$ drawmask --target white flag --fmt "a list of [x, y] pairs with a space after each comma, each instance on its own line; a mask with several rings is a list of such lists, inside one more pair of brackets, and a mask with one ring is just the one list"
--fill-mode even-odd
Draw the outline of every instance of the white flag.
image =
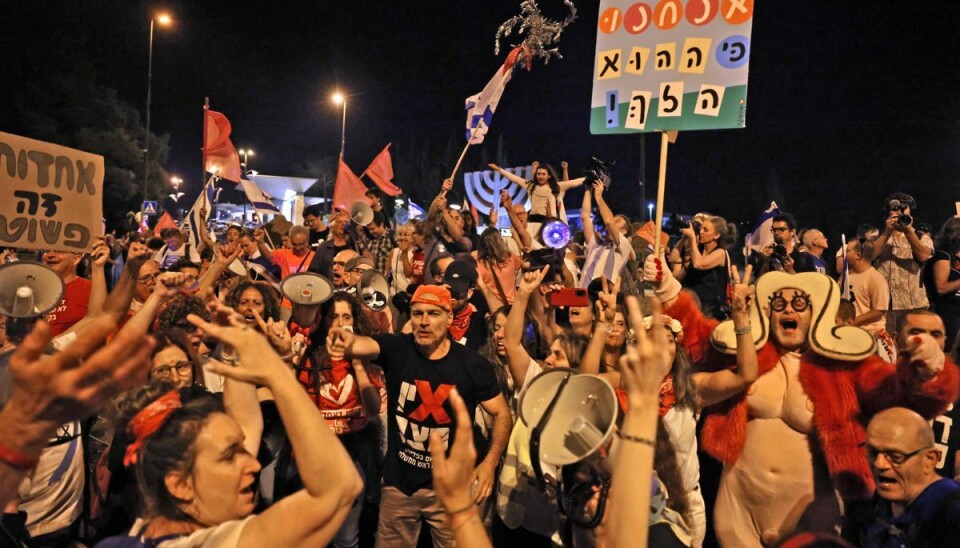
[[775, 202], [771, 202], [769, 208], [762, 213], [757, 222], [752, 232], [746, 242], [746, 247], [750, 250], [760, 252], [765, 248], [771, 245], [774, 241], [773, 235], [771, 230], [772, 226], [773, 218], [780, 214], [779, 208]]
[[[187, 215], [183, 221], [183, 226], [187, 231], [187, 243], [191, 244], [194, 249], [199, 249], [202, 244], [198, 228], [201, 224], [205, 225], [211, 213], [212, 208], [211, 205], [215, 188], [213, 184], [215, 177], [211, 177], [206, 184]], [[200, 214], [201, 210], [205, 210], [205, 215]]]
[[271, 197], [262, 190], [252, 181], [241, 179], [240, 183], [244, 191], [247, 198], [250, 202], [256, 212], [260, 214], [278, 215], [282, 213], [274, 204]]
[[508, 59], [500, 68], [480, 93], [467, 98], [466, 103], [467, 116], [466, 123], [466, 137], [470, 145], [482, 143], [487, 132], [494, 112], [499, 102], [505, 87], [511, 78], [513, 69], [512, 59]]

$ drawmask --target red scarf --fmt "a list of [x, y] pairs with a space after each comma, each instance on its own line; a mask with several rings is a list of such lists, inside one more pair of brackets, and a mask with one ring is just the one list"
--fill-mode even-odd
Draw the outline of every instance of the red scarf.
[[473, 305], [468, 303], [461, 312], [455, 314], [449, 328], [449, 332], [454, 340], [458, 341], [462, 339], [469, 327], [472, 314], [477, 310]]

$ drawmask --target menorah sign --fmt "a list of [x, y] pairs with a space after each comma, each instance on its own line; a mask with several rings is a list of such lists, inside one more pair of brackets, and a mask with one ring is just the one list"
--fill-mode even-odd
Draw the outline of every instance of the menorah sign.
[[[464, 182], [468, 199], [478, 212], [488, 216], [492, 208], [497, 207], [499, 211], [500, 225], [509, 226], [508, 214], [500, 205], [500, 191], [506, 189], [513, 203], [519, 203], [529, 206], [529, 200], [525, 189], [509, 180], [498, 172], [491, 170], [484, 170], [464, 173]], [[527, 180], [532, 178], [532, 165], [518, 167], [506, 168], [506, 170]]]

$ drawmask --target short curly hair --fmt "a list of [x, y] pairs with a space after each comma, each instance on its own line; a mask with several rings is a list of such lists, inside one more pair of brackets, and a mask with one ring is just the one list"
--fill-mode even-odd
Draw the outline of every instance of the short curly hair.
[[181, 293], [171, 299], [161, 310], [158, 315], [157, 322], [157, 331], [166, 331], [174, 328], [178, 328], [188, 332], [196, 329], [187, 320], [187, 315], [194, 314], [208, 320], [209, 314], [202, 300], [197, 297]]

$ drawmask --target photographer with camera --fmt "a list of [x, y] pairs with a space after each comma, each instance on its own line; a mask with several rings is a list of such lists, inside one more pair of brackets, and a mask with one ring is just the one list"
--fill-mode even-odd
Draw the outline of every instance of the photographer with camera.
[[[593, 189], [585, 192], [582, 204], [582, 217], [586, 248], [586, 257], [578, 287], [587, 288], [591, 281], [604, 275], [612, 283], [619, 279], [627, 262], [634, 257], [633, 249], [627, 234], [630, 225], [629, 220], [622, 215], [614, 215], [603, 197], [604, 185], [598, 180], [593, 183]], [[599, 241], [591, 215], [592, 210], [591, 197], [596, 199], [598, 208], [606, 230], [605, 240]]]
[[885, 227], [873, 244], [877, 251], [876, 268], [886, 280], [890, 288], [892, 300], [887, 316], [887, 332], [894, 332], [898, 317], [910, 311], [929, 308], [929, 301], [922, 281], [923, 265], [933, 254], [933, 242], [928, 235], [919, 236], [915, 230], [913, 216], [916, 209], [916, 201], [909, 195], [898, 191], [884, 199], [884, 210], [887, 214]]
[[796, 273], [795, 264], [800, 258], [800, 254], [796, 247], [796, 232], [797, 224], [794, 216], [788, 213], [779, 213], [772, 221], [771, 230], [775, 242], [762, 251], [761, 265], [759, 269], [761, 274], [771, 271], [778, 271], [790, 273]]
[[701, 301], [704, 313], [710, 318], [725, 319], [729, 317], [729, 307], [727, 303], [727, 289], [730, 279], [730, 259], [727, 250], [736, 240], [736, 227], [721, 217], [715, 216], [706, 216], [700, 221], [694, 220], [686, 227], [681, 229], [681, 236], [688, 241], [690, 252], [690, 261], [678, 278], [682, 281], [684, 286], [696, 292]]

